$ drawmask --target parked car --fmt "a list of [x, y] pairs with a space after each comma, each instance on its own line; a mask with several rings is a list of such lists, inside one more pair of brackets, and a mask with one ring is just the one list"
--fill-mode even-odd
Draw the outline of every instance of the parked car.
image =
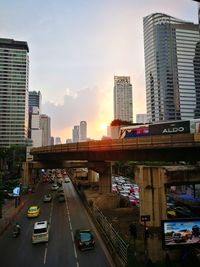
[[40, 207], [36, 205], [33, 205], [29, 207], [27, 211], [27, 217], [30, 218], [38, 217], [40, 213]]
[[91, 231], [92, 230], [86, 229], [79, 229], [75, 231], [75, 233], [74, 237], [76, 246], [81, 250], [83, 250], [94, 249], [95, 245], [95, 243], [93, 235]]
[[52, 195], [50, 194], [45, 194], [43, 198], [43, 202], [51, 202], [52, 198]]

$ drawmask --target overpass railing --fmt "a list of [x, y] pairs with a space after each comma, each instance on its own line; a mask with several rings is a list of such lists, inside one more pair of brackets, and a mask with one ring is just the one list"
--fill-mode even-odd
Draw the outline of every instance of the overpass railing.
[[139, 137], [123, 139], [115, 139], [92, 141], [64, 144], [49, 146], [39, 147], [35, 148], [31, 148], [31, 154], [55, 153], [83, 151], [107, 151], [120, 150], [143, 149], [169, 147], [190, 147], [195, 145], [200, 147], [200, 134], [173, 134], [171, 135], [157, 135], [153, 136]]

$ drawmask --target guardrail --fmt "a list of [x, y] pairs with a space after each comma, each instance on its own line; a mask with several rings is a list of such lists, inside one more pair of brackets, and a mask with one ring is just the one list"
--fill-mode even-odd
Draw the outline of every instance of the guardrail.
[[103, 151], [115, 151], [137, 149], [161, 148], [166, 147], [164, 148], [171, 147], [187, 147], [200, 146], [200, 134], [176, 134], [172, 135], [160, 135], [141, 137], [122, 139], [101, 140], [97, 141], [92, 141], [64, 144], [34, 148], [29, 149], [32, 155], [36, 154], [57, 153], [73, 152], [98, 151], [98, 152]]

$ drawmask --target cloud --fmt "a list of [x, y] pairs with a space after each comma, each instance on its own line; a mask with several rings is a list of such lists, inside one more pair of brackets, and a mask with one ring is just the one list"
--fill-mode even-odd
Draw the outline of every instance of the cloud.
[[[67, 89], [65, 94], [63, 97], [63, 104], [56, 104], [58, 103], [48, 101], [42, 105], [42, 113], [47, 114], [51, 119], [51, 128], [53, 136], [60, 136], [64, 139], [71, 138], [71, 132], [74, 125], [79, 125], [80, 121], [84, 120], [87, 121], [88, 127], [88, 133], [94, 134], [93, 130], [96, 128], [97, 124], [103, 121], [102, 115], [109, 118], [107, 111], [109, 112], [108, 109], [112, 110], [112, 106], [106, 107], [104, 111], [102, 111], [102, 104], [104, 107], [104, 102], [108, 101], [106, 98], [107, 96], [104, 90], [101, 90], [96, 87], [92, 88], [87, 88], [80, 90], [75, 93]], [[94, 138], [101, 138], [102, 133], [98, 133], [98, 129], [96, 129], [96, 136], [88, 136]]]

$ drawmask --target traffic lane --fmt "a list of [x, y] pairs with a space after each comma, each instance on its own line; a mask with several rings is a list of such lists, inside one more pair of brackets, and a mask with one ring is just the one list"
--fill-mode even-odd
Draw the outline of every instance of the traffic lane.
[[93, 266], [98, 267], [103, 267], [112, 266], [112, 262], [109, 258], [110, 256], [101, 239], [96, 229], [88, 215], [79, 197], [72, 184], [65, 186], [65, 190], [67, 197], [67, 204], [69, 211], [69, 218], [71, 222], [73, 234], [74, 234], [76, 229], [87, 228], [85, 229], [90, 229], [94, 233], [95, 243], [95, 249], [93, 250], [84, 251], [80, 251], [76, 248], [79, 265], [81, 267]]
[[[42, 199], [44, 187], [38, 187], [38, 192], [28, 196], [27, 202], [25, 206], [22, 210], [17, 216], [15, 221], [19, 222], [21, 226], [21, 234], [16, 238], [12, 238], [12, 227], [14, 223], [12, 224], [0, 239], [0, 262], [4, 263], [4, 266], [8, 267], [11, 266], [16, 266], [16, 262], [20, 266], [30, 266], [30, 267], [43, 264], [45, 255], [45, 244], [39, 244], [36, 246], [33, 245], [31, 241], [32, 234], [34, 222], [38, 221], [43, 219], [48, 220], [50, 216], [50, 211], [51, 205], [48, 203], [43, 203]], [[37, 218], [27, 218], [27, 210], [30, 204], [36, 204], [40, 206], [41, 210], [41, 215]]]
[[52, 218], [50, 232], [50, 237], [48, 245], [47, 255], [46, 262], [46, 266], [50, 267], [54, 267], [56, 266], [60, 267], [64, 266], [77, 267], [77, 262], [76, 255], [74, 252], [74, 247], [73, 245], [71, 233], [70, 226], [67, 216], [66, 203], [59, 203], [57, 198], [55, 198], [54, 201], [53, 215]]

